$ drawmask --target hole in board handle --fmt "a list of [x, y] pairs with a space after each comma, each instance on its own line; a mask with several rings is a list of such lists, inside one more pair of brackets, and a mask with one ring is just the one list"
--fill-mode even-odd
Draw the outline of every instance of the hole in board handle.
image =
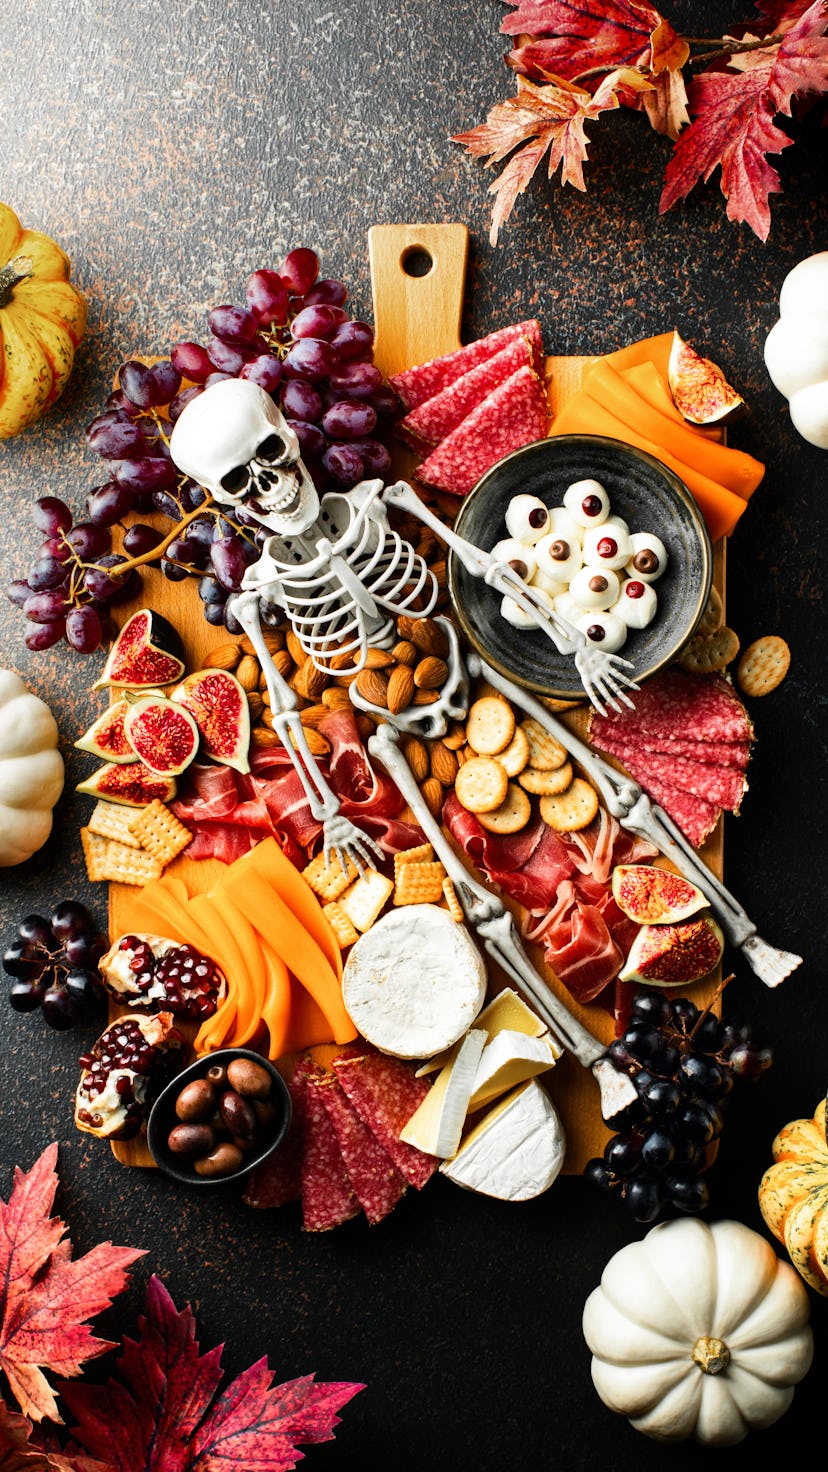
[[431, 254], [422, 246], [413, 245], [406, 248], [401, 257], [401, 265], [404, 272], [410, 277], [419, 278], [427, 276], [433, 268], [434, 263]]

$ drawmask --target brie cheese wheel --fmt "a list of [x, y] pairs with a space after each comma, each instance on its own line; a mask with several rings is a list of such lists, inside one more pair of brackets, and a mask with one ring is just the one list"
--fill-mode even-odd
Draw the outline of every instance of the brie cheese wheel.
[[[504, 1029], [531, 1037], [540, 1037], [548, 1031], [545, 1024], [513, 988], [505, 987], [484, 1007], [475, 1020], [475, 1029], [484, 1029], [489, 1041]], [[442, 1052], [419, 1066], [415, 1076], [420, 1077], [440, 1070], [446, 1062], [451, 1061], [451, 1052]]]
[[424, 1152], [444, 1159], [454, 1155], [459, 1146], [471, 1095], [487, 1036], [483, 1029], [472, 1029], [454, 1046], [452, 1059], [441, 1070], [423, 1101], [400, 1133], [400, 1139]]
[[489, 1110], [470, 1132], [453, 1158], [440, 1164], [439, 1170], [457, 1184], [469, 1190], [508, 1201], [529, 1200], [542, 1193], [554, 1182], [563, 1164], [566, 1145], [562, 1124], [553, 1104], [540, 1084], [533, 1079], [514, 1090]]
[[342, 985], [344, 1005], [359, 1033], [379, 1050], [401, 1058], [424, 1058], [453, 1045], [471, 1026], [485, 1000], [487, 977], [484, 961], [465, 926], [453, 920], [447, 911], [433, 904], [403, 906], [386, 914], [353, 944], [343, 971]]
[[509, 1029], [503, 1029], [488, 1043], [481, 1055], [468, 1106], [469, 1111], [479, 1109], [500, 1095], [554, 1066], [562, 1051], [549, 1035], [534, 1037]]

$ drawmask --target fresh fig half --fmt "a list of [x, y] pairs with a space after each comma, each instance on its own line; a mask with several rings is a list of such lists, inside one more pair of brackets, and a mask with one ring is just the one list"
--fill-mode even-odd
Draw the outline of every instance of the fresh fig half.
[[243, 773], [249, 772], [250, 718], [246, 692], [237, 678], [230, 671], [208, 668], [191, 673], [172, 691], [171, 698], [191, 714], [201, 735], [201, 749], [204, 754]]
[[127, 740], [124, 729], [124, 719], [128, 709], [128, 702], [122, 698], [110, 705], [74, 744], [76, 748], [93, 754], [108, 762], [121, 763], [135, 761], [135, 753]]
[[119, 764], [109, 763], [99, 768], [76, 787], [77, 791], [112, 802], [134, 807], [143, 807], [157, 799], [168, 803], [176, 794], [176, 778], [171, 776], [163, 776], [151, 770], [141, 761]]
[[702, 979], [716, 967], [723, 953], [724, 939], [721, 929], [712, 917], [706, 916], [675, 924], [644, 925], [639, 931], [634, 941], [619, 979], [655, 986], [675, 987], [689, 985]]
[[713, 425], [742, 413], [745, 408], [744, 400], [728, 382], [723, 372], [716, 364], [700, 355], [674, 331], [668, 366], [668, 382], [675, 405], [688, 422], [700, 425]]
[[93, 688], [116, 686], [126, 689], [143, 689], [170, 684], [180, 679], [185, 669], [183, 646], [178, 632], [166, 618], [152, 610], [147, 608], [136, 611], [126, 622], [118, 633], [110, 651], [102, 674]]
[[612, 894], [617, 904], [626, 916], [642, 925], [678, 923], [708, 906], [708, 899], [694, 884], [677, 874], [656, 866], [635, 864], [615, 866], [612, 876]]
[[194, 718], [186, 708], [157, 692], [130, 701], [124, 721], [124, 732], [133, 754], [153, 772], [161, 776], [172, 777], [181, 774], [194, 758], [199, 748], [200, 734]]

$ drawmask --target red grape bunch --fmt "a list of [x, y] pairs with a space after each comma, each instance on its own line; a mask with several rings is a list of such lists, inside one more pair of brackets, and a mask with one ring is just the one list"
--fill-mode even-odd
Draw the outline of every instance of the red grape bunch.
[[3, 954], [2, 963], [5, 970], [13, 979], [9, 995], [10, 1004], [17, 1011], [28, 1013], [40, 1008], [47, 1024], [54, 1029], [63, 1030], [88, 1017], [104, 1005], [105, 994], [97, 964], [108, 948], [108, 939], [98, 928], [89, 910], [79, 902], [65, 899], [55, 907], [49, 919], [37, 914], [29, 914], [18, 925], [15, 939]]

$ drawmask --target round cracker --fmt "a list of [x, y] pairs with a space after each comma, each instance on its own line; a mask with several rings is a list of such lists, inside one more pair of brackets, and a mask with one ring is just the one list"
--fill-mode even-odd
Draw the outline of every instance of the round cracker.
[[497, 759], [503, 766], [509, 778], [515, 777], [527, 766], [529, 758], [529, 742], [526, 734], [521, 727], [517, 725], [512, 739], [507, 747], [497, 754]]
[[711, 635], [694, 635], [678, 657], [678, 662], [681, 667], [695, 674], [706, 674], [725, 669], [738, 654], [740, 646], [738, 636], [728, 626], [724, 625]]
[[474, 756], [459, 768], [455, 781], [455, 792], [459, 801], [467, 810], [478, 814], [492, 811], [500, 806], [506, 798], [509, 783], [506, 772], [500, 763], [492, 758], [483, 756]]
[[531, 813], [531, 805], [529, 797], [518, 784], [510, 782], [505, 800], [496, 810], [477, 814], [477, 819], [486, 830], [498, 834], [506, 835], [517, 832], [528, 823]]
[[767, 635], [752, 642], [744, 651], [736, 667], [736, 678], [741, 689], [749, 698], [768, 694], [779, 685], [787, 673], [791, 659], [789, 646], [781, 636]]
[[529, 765], [539, 770], [555, 770], [567, 760], [567, 751], [535, 718], [529, 717], [520, 723], [529, 743]]
[[571, 761], [566, 761], [558, 768], [551, 771], [544, 771], [528, 766], [522, 770], [518, 778], [519, 784], [529, 793], [540, 796], [553, 795], [563, 792], [568, 788], [573, 779], [573, 769]]
[[480, 756], [493, 756], [504, 750], [511, 742], [515, 729], [515, 716], [509, 703], [501, 695], [486, 695], [473, 702], [469, 709], [466, 721], [466, 740]]
[[559, 794], [545, 796], [540, 798], [540, 810], [542, 818], [554, 830], [564, 832], [576, 831], [587, 826], [597, 814], [599, 805], [597, 793], [593, 787], [582, 778], [576, 777], [565, 791]]
[[712, 585], [706, 606], [696, 630], [696, 635], [707, 636], [714, 634], [722, 627], [724, 620], [724, 610], [721, 596], [716, 587]]

